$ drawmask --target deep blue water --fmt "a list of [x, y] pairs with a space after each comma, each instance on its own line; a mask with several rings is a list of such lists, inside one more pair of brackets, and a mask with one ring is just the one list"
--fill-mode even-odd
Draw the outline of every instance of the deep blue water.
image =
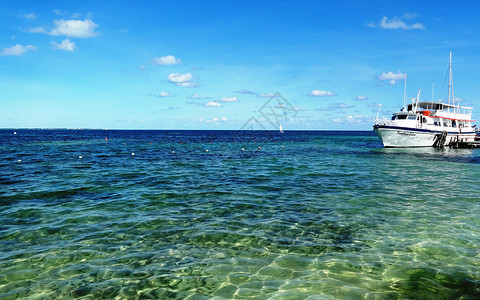
[[0, 130], [0, 298], [52, 299], [56, 298], [249, 299], [480, 299], [480, 149], [384, 149], [373, 132], [310, 132], [198, 131], [70, 130], [8, 130]]

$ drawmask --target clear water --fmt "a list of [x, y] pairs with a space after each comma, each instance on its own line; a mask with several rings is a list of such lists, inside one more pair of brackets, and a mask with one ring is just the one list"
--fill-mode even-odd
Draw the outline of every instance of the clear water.
[[15, 130], [0, 130], [0, 299], [103, 298], [204, 299], [480, 299], [480, 150], [426, 149], [384, 149], [372, 132], [287, 132], [283, 134], [258, 132], [206, 131]]

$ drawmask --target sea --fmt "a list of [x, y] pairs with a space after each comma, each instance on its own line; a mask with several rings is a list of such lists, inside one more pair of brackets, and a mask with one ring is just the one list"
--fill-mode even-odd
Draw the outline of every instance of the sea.
[[51, 130], [0, 129], [0, 299], [383, 299], [480, 299], [480, 149], [421, 148], [407, 149], [385, 149], [372, 131], [287, 131], [283, 134], [265, 131]]

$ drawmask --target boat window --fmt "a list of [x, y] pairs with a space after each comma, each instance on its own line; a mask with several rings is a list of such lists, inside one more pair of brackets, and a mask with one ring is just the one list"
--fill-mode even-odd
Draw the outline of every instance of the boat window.
[[434, 121], [434, 126], [441, 126], [441, 123], [438, 121]]
[[408, 119], [412, 120], [416, 120], [416, 116], [408, 116]]
[[407, 117], [407, 115], [399, 115], [398, 114], [397, 119], [406, 119]]
[[456, 121], [454, 120], [452, 120], [452, 127], [456, 127]]
[[427, 120], [424, 116], [423, 119], [423, 123], [427, 123]]
[[395, 120], [395, 116], [392, 116], [391, 120]]

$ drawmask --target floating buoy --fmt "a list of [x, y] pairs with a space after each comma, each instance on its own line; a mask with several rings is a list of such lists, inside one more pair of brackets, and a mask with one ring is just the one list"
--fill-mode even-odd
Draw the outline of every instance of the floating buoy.
[[81, 159], [84, 157], [80, 156], [77, 158]]
[[136, 154], [132, 153], [130, 154], [133, 156]]
[[174, 152], [176, 151], [172, 151], [172, 154], [176, 153]]
[[108, 137], [106, 137], [105, 140], [106, 142], [108, 139]]
[[281, 147], [282, 148], [284, 148], [283, 144]]
[[258, 147], [258, 150], [262, 149], [260, 148], [262, 147]]
[[207, 152], [210, 150], [206, 149], [206, 153]]
[[242, 148], [242, 151], [244, 151], [244, 148]]
[[15, 135], [18, 133], [14, 132], [14, 136]]
[[21, 162], [23, 160], [18, 159], [20, 160], [17, 160], [17, 162]]
[[182, 144], [182, 142], [179, 143]]

